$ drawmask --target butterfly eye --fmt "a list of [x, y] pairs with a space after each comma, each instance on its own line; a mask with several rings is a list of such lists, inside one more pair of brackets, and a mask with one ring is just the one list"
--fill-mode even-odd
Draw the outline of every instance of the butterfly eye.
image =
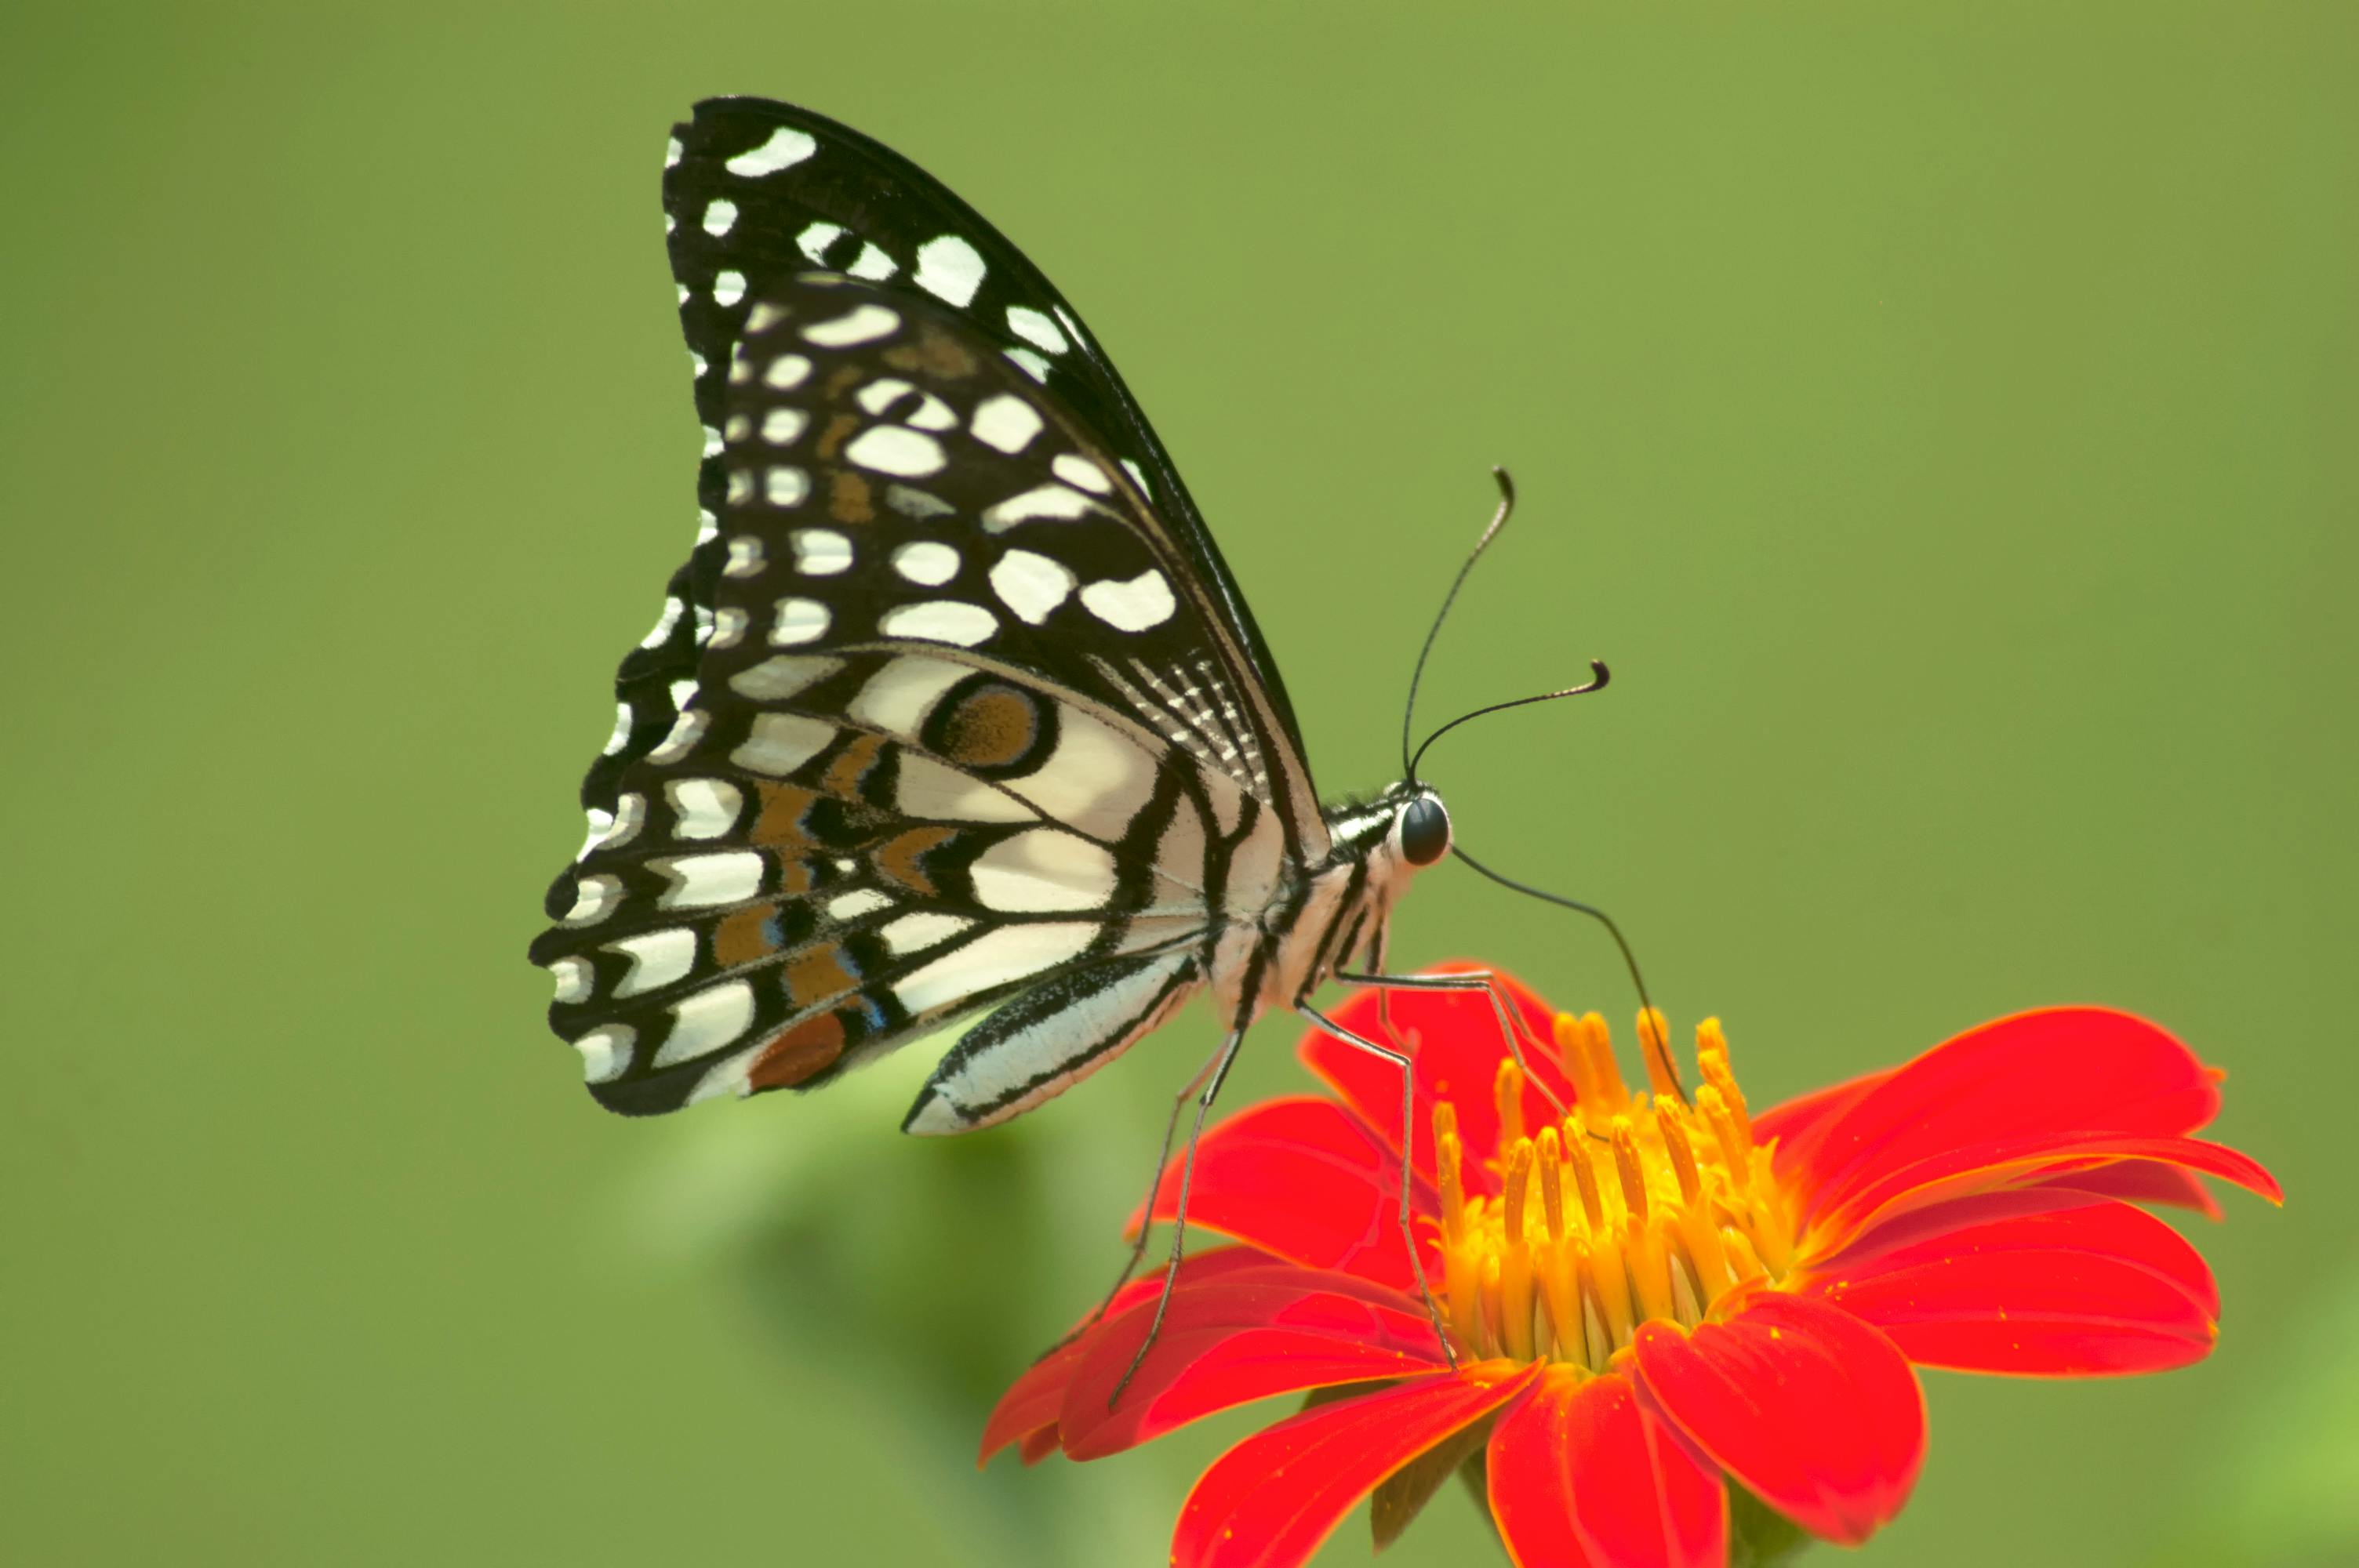
[[1411, 801], [1404, 808], [1398, 820], [1401, 854], [1410, 864], [1421, 867], [1437, 862], [1450, 849], [1450, 827], [1448, 815], [1439, 797], [1426, 794]]

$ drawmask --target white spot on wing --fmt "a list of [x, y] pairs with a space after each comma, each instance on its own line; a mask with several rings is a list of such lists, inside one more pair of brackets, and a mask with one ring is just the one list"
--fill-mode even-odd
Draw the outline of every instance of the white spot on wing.
[[1044, 426], [1040, 415], [1022, 399], [1008, 394], [999, 394], [983, 402], [974, 412], [971, 427], [975, 438], [1010, 455], [1019, 453]]
[[772, 407], [765, 416], [761, 428], [761, 438], [764, 443], [773, 446], [785, 446], [793, 443], [808, 427], [808, 416], [802, 409], [788, 406]]
[[738, 694], [756, 702], [780, 702], [791, 697], [842, 667], [842, 660], [826, 655], [798, 654], [777, 654], [734, 675], [728, 683]]
[[1030, 551], [1013, 548], [1002, 557], [989, 573], [990, 583], [1004, 603], [1024, 622], [1037, 626], [1071, 594], [1077, 584], [1075, 574], [1053, 558]]
[[808, 325], [799, 333], [805, 340], [823, 347], [840, 348], [885, 338], [899, 329], [900, 318], [896, 311], [875, 303], [863, 303], [842, 316]]
[[1044, 827], [1016, 834], [992, 847], [972, 863], [968, 873], [976, 896], [986, 907], [1010, 914], [1077, 911], [1100, 908], [1113, 897], [1117, 874], [1111, 854], [1103, 847], [1062, 830]]
[[576, 927], [592, 925], [604, 918], [620, 903], [622, 892], [619, 880], [610, 875], [600, 874], [580, 878], [577, 881], [575, 902], [560, 922], [563, 925]]
[[1095, 504], [1086, 496], [1064, 484], [1052, 482], [1031, 489], [990, 507], [982, 515], [987, 531], [1001, 531], [1027, 520], [1074, 520], [1091, 514]]
[[917, 750], [906, 750], [900, 754], [896, 786], [896, 804], [904, 816], [923, 820], [995, 823], [1037, 821], [1036, 814], [1006, 792], [961, 773]]
[[1064, 354], [1070, 348], [1069, 342], [1057, 322], [1044, 313], [1021, 306], [1014, 306], [1007, 308], [1006, 317], [1010, 330], [1027, 341], [1052, 354]]
[[607, 944], [608, 950], [629, 957], [632, 965], [612, 994], [621, 1000], [657, 989], [686, 977], [695, 966], [696, 935], [687, 929], [672, 928], [638, 935]]
[[847, 270], [849, 276], [869, 281], [881, 281], [890, 278], [897, 269], [897, 265], [889, 254], [872, 243], [864, 242], [861, 254]]
[[952, 514], [955, 510], [950, 503], [921, 489], [898, 483], [887, 485], [886, 499], [888, 507], [905, 516], [919, 520]]
[[662, 742], [648, 753], [647, 761], [658, 763], [669, 763], [684, 758], [701, 737], [710, 720], [710, 715], [702, 709], [691, 709], [679, 714], [671, 730]]
[[598, 848], [613, 827], [614, 820], [614, 813], [596, 806], [587, 808], [585, 838], [573, 859], [577, 863], [585, 858], [593, 849]]
[[973, 923], [967, 918], [934, 912], [917, 912], [890, 922], [879, 929], [891, 955], [898, 957], [934, 946], [969, 929]]
[[995, 986], [1027, 978], [1071, 960], [1090, 946], [1101, 927], [1094, 922], [1013, 924], [990, 932], [908, 975], [893, 988], [896, 997], [911, 1013], [921, 1013]]
[[827, 904], [827, 913], [832, 919], [841, 922], [852, 921], [872, 913], [893, 907], [894, 900], [875, 889], [857, 889], [836, 897]]
[[778, 600], [776, 606], [776, 619], [768, 640], [775, 645], [790, 645], [813, 641], [826, 633], [831, 618], [827, 606], [819, 600], [795, 595]]
[[842, 573], [853, 564], [853, 542], [844, 535], [832, 529], [806, 528], [794, 531], [789, 537], [796, 570], [805, 576], [828, 576]]
[[1049, 373], [1049, 362], [1041, 355], [1028, 349], [1016, 348], [1004, 351], [1004, 356], [1022, 369], [1037, 382], [1045, 383]]
[[800, 384], [808, 377], [812, 362], [805, 356], [791, 353], [781, 355], [770, 361], [762, 374], [765, 385], [777, 390], [789, 390]]
[[647, 863], [670, 883], [658, 899], [658, 908], [712, 908], [749, 901], [759, 892], [765, 857], [750, 849], [657, 859]]
[[724, 270], [716, 275], [713, 286], [713, 297], [718, 304], [725, 308], [733, 307], [744, 297], [746, 290], [747, 279], [741, 271]]
[[646, 796], [636, 792], [625, 792], [618, 797], [615, 811], [610, 817], [595, 847], [602, 849], [621, 848], [635, 838], [646, 818]]
[[957, 550], [949, 545], [934, 541], [919, 541], [902, 545], [894, 553], [891, 563], [898, 575], [911, 582], [929, 587], [939, 587], [955, 576], [961, 565]]
[[763, 713], [754, 718], [748, 739], [731, 753], [732, 763], [749, 772], [783, 778], [821, 751], [836, 735], [833, 725], [799, 714]]
[[607, 1082], [619, 1076], [629, 1064], [631, 1047], [636, 1033], [628, 1024], [608, 1023], [592, 1030], [571, 1043], [582, 1057], [585, 1080], [591, 1084]]
[[956, 427], [959, 419], [945, 402], [931, 394], [921, 392], [908, 382], [897, 377], [882, 377], [864, 385], [854, 399], [867, 414], [881, 416], [899, 399], [914, 394], [920, 399], [916, 409], [903, 417], [901, 422], [921, 430], [940, 431]]
[[734, 203], [724, 199], [716, 199], [707, 205], [702, 220], [702, 226], [709, 234], [718, 237], [727, 234], [734, 224], [739, 211]]
[[588, 959], [579, 957], [564, 957], [554, 960], [547, 967], [555, 983], [554, 1000], [561, 1004], [577, 1004], [588, 999], [592, 992], [592, 967]]
[[770, 137], [758, 146], [728, 159], [723, 166], [730, 173], [744, 178], [758, 178], [775, 173], [808, 159], [816, 152], [818, 143], [808, 133], [790, 127], [782, 126], [774, 130]]
[[764, 498], [771, 507], [790, 508], [799, 505], [810, 494], [810, 478], [802, 469], [787, 464], [768, 467], [764, 472]]
[[669, 168], [674, 167], [679, 162], [683, 153], [683, 146], [677, 137], [670, 137], [668, 141], [665, 161], [665, 168]]
[[723, 568], [723, 575], [733, 578], [747, 578], [761, 573], [766, 563], [763, 541], [758, 535], [737, 535], [728, 541], [728, 558]]
[[1076, 454], [1060, 454], [1052, 460], [1051, 468], [1056, 476], [1069, 484], [1101, 495], [1112, 493], [1113, 483], [1095, 462]]
[[1151, 568], [1129, 581], [1107, 579], [1083, 586], [1080, 595], [1082, 604], [1104, 622], [1125, 632], [1142, 632], [1170, 618], [1177, 604], [1160, 570]]
[[940, 642], [971, 647], [989, 638], [997, 628], [996, 617], [981, 606], [960, 600], [941, 600], [898, 606], [884, 613], [878, 624], [885, 635]]
[[798, 247], [806, 257], [815, 263], [824, 265], [825, 253], [834, 242], [847, 232], [842, 226], [830, 222], [819, 222], [808, 226], [797, 238]]
[[920, 654], [896, 657], [865, 682], [845, 710], [851, 719], [888, 734], [914, 736], [932, 705], [951, 686], [973, 672], [967, 665]]
[[733, 980], [691, 995], [673, 1007], [674, 1025], [653, 1059], [653, 1066], [663, 1067], [691, 1059], [735, 1041], [749, 1028], [755, 1015], [755, 1000], [751, 986], [744, 980]]
[[985, 263], [971, 243], [956, 234], [944, 234], [926, 243], [917, 251], [917, 267], [912, 282], [959, 308], [970, 305], [985, 275]]
[[674, 837], [688, 839], [712, 839], [724, 835], [734, 824], [743, 804], [743, 796], [736, 787], [718, 779], [689, 778], [669, 781], [665, 786], [666, 795], [675, 814]]
[[739, 643], [749, 625], [749, 616], [745, 610], [735, 607], [723, 607], [714, 611], [714, 623], [709, 645], [715, 649], [723, 649], [734, 646]]
[[875, 471], [908, 478], [922, 478], [936, 472], [945, 466], [946, 457], [940, 443], [920, 432], [892, 425], [875, 425], [861, 432], [844, 448], [843, 456], [853, 462]]
[[1097, 719], [1070, 705], [1060, 705], [1057, 745], [1049, 758], [1029, 775], [1006, 781], [1006, 788], [1038, 807], [1043, 816], [1105, 841], [1120, 840], [1155, 790], [1158, 760]]
[[618, 702], [615, 721], [608, 741], [602, 750], [602, 755], [614, 755], [623, 750], [628, 740], [635, 724], [634, 711], [628, 702]]

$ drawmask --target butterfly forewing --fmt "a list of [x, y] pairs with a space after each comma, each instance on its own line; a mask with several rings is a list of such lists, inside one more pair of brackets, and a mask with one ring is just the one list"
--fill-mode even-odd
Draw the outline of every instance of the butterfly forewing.
[[[571, 875], [572, 899], [534, 955], [559, 974], [553, 1024], [582, 1050], [600, 1098], [619, 1109], [662, 1110], [706, 1093], [812, 1085], [849, 1062], [1050, 975], [1142, 955], [1174, 954], [1169, 966], [1108, 968], [1103, 1014], [1154, 1014], [1184, 980], [1204, 934], [1230, 903], [1254, 909], [1269, 897], [1286, 846], [1267, 750], [1221, 658], [1220, 612], [1126, 471], [1038, 380], [929, 297], [836, 274], [801, 274], [759, 288], [721, 379], [715, 565], [694, 609], [695, 662], [668, 734], [616, 771], [612, 820]], [[1071, 1069], [1054, 1061], [1034, 1073], [973, 1072], [975, 1100], [1017, 1099]]]
[[723, 557], [709, 532], [726, 489], [720, 433], [727, 394], [722, 377], [762, 283], [812, 268], [834, 268], [857, 281], [917, 290], [957, 316], [967, 330], [1049, 388], [1139, 489], [1190, 579], [1215, 609], [1218, 657], [1266, 753], [1277, 805], [1298, 849], [1315, 857], [1324, 847], [1324, 830], [1283, 684], [1245, 603], [1160, 444], [1082, 320], [1026, 257], [961, 200], [907, 160], [855, 131], [802, 109], [756, 99], [713, 99], [699, 104], [691, 122], [675, 128], [664, 180], [669, 245], [708, 445], [699, 489], [708, 532], [668, 590], [676, 611], [625, 663], [617, 684], [620, 710], [614, 741], [584, 784], [583, 803], [594, 816], [612, 811], [618, 773], [667, 733], [678, 684], [693, 674], [695, 633], [710, 612], [712, 582]]

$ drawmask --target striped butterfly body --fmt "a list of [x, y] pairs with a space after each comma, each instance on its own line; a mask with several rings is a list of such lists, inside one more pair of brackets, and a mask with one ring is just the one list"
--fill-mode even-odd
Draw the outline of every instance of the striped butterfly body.
[[582, 785], [590, 839], [554, 884], [532, 958], [555, 977], [551, 1027], [580, 1051], [592, 1094], [614, 1111], [653, 1114], [712, 1096], [818, 1087], [860, 1061], [995, 1004], [939, 1065], [903, 1125], [924, 1134], [988, 1126], [1039, 1103], [1112, 1059], [1200, 990], [1212, 993], [1234, 1042], [1264, 1009], [1294, 1006], [1356, 957], [1380, 970], [1388, 914], [1413, 873], [1449, 849], [1448, 818], [1433, 792], [1407, 782], [1365, 803], [1321, 810], [1282, 683], [1246, 607], [1163, 449], [1081, 319], [1023, 254], [957, 198], [897, 155], [815, 114], [756, 99], [709, 100], [676, 133], [664, 185], [669, 245], [705, 434], [699, 542], [670, 582], [660, 622], [619, 668], [615, 730]]

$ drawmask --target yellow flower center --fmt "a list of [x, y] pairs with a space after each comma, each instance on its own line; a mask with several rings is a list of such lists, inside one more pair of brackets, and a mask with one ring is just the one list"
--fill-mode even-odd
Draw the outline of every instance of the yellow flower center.
[[1526, 1125], [1523, 1074], [1513, 1060], [1502, 1062], [1495, 1087], [1501, 1123], [1498, 1197], [1466, 1195], [1456, 1106], [1439, 1102], [1433, 1119], [1440, 1191], [1443, 1307], [1462, 1345], [1478, 1356], [1556, 1360], [1603, 1372], [1641, 1323], [1661, 1318], [1692, 1328], [1724, 1294], [1745, 1281], [1782, 1280], [1793, 1262], [1793, 1217], [1770, 1172], [1770, 1149], [1754, 1144], [1745, 1100], [1729, 1068], [1726, 1040], [1717, 1019], [1699, 1025], [1696, 1046], [1703, 1082], [1690, 1104], [1681, 1095], [1661, 1013], [1648, 1010], [1636, 1022], [1652, 1093], [1635, 1094], [1624, 1085], [1603, 1017], [1558, 1015], [1553, 1028], [1559, 1055], [1577, 1098], [1561, 1120], [1529, 1131]]

